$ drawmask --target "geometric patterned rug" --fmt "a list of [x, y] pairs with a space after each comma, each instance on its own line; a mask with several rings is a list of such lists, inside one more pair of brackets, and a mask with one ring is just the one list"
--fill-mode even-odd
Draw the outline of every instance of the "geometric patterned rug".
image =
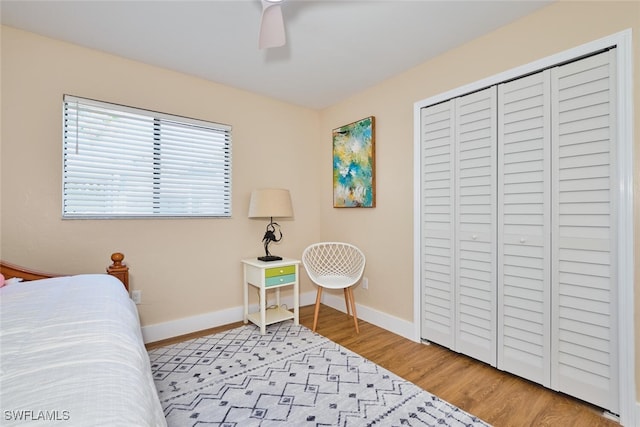
[[425, 391], [385, 369], [301, 325], [295, 325], [290, 321], [269, 325], [264, 337], [257, 326], [250, 324], [231, 330], [151, 350], [149, 354], [156, 387], [169, 427], [204, 426], [230, 427], [273, 426], [488, 426], [483, 421]]

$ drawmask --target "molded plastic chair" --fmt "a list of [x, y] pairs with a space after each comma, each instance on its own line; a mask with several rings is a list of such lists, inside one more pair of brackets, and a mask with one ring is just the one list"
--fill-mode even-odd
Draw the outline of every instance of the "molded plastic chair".
[[323, 289], [344, 289], [345, 301], [348, 315], [353, 314], [356, 332], [359, 333], [358, 321], [352, 287], [359, 282], [362, 276], [366, 261], [365, 256], [361, 250], [355, 246], [347, 243], [337, 242], [320, 242], [309, 246], [303, 251], [302, 262], [310, 278], [318, 287], [314, 315], [313, 332], [316, 330], [320, 301]]

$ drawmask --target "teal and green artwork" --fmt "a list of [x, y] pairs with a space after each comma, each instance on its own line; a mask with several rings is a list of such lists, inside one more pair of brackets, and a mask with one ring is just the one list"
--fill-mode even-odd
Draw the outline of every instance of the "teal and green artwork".
[[375, 207], [375, 118], [371, 116], [333, 130], [333, 183], [334, 207]]

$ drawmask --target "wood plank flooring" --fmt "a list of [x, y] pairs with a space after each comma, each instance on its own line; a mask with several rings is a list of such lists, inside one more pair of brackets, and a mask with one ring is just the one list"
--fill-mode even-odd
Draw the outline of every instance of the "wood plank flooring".
[[[421, 387], [428, 391], [497, 427], [552, 426], [567, 426], [612, 427], [620, 425], [602, 416], [599, 410], [585, 403], [496, 369], [463, 355], [457, 354], [437, 345], [416, 343], [364, 321], [359, 322], [360, 334], [356, 334], [352, 318], [341, 312], [323, 305], [320, 311], [317, 332]], [[147, 345], [148, 349], [222, 331], [240, 326], [242, 321], [200, 332]], [[313, 321], [313, 305], [300, 308], [300, 322], [311, 329]]]

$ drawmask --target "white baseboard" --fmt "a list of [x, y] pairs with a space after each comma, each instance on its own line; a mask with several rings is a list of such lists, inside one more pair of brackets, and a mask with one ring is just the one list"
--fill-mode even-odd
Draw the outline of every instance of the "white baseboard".
[[[415, 341], [415, 330], [413, 322], [402, 319], [396, 317], [372, 308], [356, 303], [356, 309], [358, 318], [373, 324], [410, 340]], [[343, 293], [334, 294], [324, 291], [322, 298], [322, 303], [342, 312], [346, 313], [346, 307]]]
[[[231, 308], [184, 318], [162, 323], [145, 326], [141, 327], [144, 343], [150, 343], [240, 321], [243, 321], [243, 306], [238, 306]], [[358, 318], [390, 331], [411, 340], [414, 340], [414, 327], [413, 323], [360, 304], [356, 304]], [[322, 303], [340, 311], [346, 312], [344, 297], [342, 292], [335, 294], [323, 292]], [[316, 292], [312, 291], [300, 294], [300, 306], [315, 304]], [[289, 297], [283, 297], [281, 303], [293, 307], [293, 298]], [[259, 310], [256, 303], [249, 307], [251, 312]]]
[[[145, 343], [149, 343], [208, 329], [215, 327], [237, 322], [243, 320], [243, 306], [238, 306], [231, 308], [188, 317], [162, 323], [144, 326], [141, 328], [143, 337]], [[300, 306], [314, 304], [316, 293], [313, 291], [300, 294]], [[293, 307], [293, 297], [289, 296], [281, 298], [281, 303], [289, 307]], [[249, 307], [251, 313], [259, 309], [257, 304], [254, 304]]]
[[[145, 344], [179, 336], [241, 321], [244, 314], [241, 306], [220, 310], [198, 315], [142, 327], [142, 335]], [[414, 341], [414, 328], [413, 323], [360, 304], [356, 304], [356, 308], [359, 318], [380, 327], [406, 338]], [[322, 303], [345, 313], [346, 309], [342, 292], [335, 294], [325, 291], [322, 296]], [[316, 291], [300, 294], [300, 306], [315, 304], [316, 298]], [[281, 302], [289, 307], [293, 307], [293, 297], [283, 297]], [[254, 304], [249, 308], [252, 312], [258, 310], [258, 305]]]

